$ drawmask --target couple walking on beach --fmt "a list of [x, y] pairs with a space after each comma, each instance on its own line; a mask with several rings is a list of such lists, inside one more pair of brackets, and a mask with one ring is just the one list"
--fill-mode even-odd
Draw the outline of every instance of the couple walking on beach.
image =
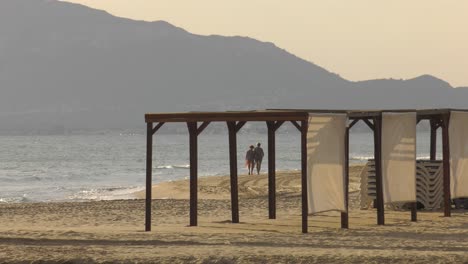
[[257, 148], [252, 145], [250, 145], [249, 149], [246, 154], [246, 166], [248, 169], [248, 173], [249, 175], [253, 175], [253, 171], [256, 164], [257, 172], [258, 175], [261, 169], [261, 165], [264, 154], [263, 150], [260, 143], [257, 143]]

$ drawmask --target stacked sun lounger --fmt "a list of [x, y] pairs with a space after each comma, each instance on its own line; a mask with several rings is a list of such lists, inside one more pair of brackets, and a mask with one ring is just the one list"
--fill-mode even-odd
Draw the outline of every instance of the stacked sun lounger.
[[[443, 187], [442, 162], [438, 160], [434, 161], [426, 160], [417, 160], [416, 165], [416, 186], [418, 207], [430, 210], [440, 209], [443, 204]], [[361, 209], [365, 209], [369, 208], [376, 197], [376, 186], [375, 165], [373, 160], [369, 160], [361, 176]], [[387, 204], [387, 208], [392, 209], [403, 209], [408, 208], [408, 205], [404, 203], [393, 203]]]

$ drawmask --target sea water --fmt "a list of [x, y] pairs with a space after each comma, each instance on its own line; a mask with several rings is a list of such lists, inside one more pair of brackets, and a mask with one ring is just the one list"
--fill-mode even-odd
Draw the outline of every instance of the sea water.
[[[133, 193], [144, 189], [145, 184], [146, 152], [146, 136], [142, 134], [105, 133], [90, 135], [37, 136], [0, 136], [0, 202], [33, 202], [101, 200], [134, 198]], [[189, 178], [189, 155], [188, 134], [156, 134], [154, 138], [153, 155], [153, 183]], [[229, 175], [229, 153], [227, 133], [219, 134], [202, 133], [198, 139], [199, 176]], [[276, 133], [276, 170], [299, 170], [301, 166], [300, 159], [300, 133]], [[373, 158], [373, 134], [360, 132], [350, 134], [350, 163], [363, 163], [368, 159]], [[261, 141], [265, 154], [262, 171], [267, 172], [267, 138], [265, 134], [239, 132], [237, 139], [237, 149], [238, 169], [240, 174], [248, 172], [244, 166], [245, 153], [249, 146]], [[417, 139], [418, 158], [428, 158], [429, 148], [429, 132], [418, 132]], [[440, 157], [440, 137], [437, 143]]]

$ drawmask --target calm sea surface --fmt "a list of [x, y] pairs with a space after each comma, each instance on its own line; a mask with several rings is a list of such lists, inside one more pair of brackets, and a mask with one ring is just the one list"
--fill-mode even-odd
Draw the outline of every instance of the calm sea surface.
[[[109, 133], [104, 135], [35, 136], [0, 136], [0, 202], [75, 201], [118, 199], [132, 198], [132, 193], [144, 189], [145, 177], [146, 135]], [[188, 135], [172, 135], [156, 134], [154, 140], [153, 183], [189, 178], [189, 156]], [[199, 176], [229, 175], [228, 138], [226, 134], [202, 134], [199, 138]], [[300, 170], [300, 138], [298, 133], [277, 133], [277, 170]], [[359, 163], [373, 157], [373, 137], [371, 133], [350, 133], [350, 163]], [[261, 142], [267, 156], [266, 135], [253, 133], [239, 133], [238, 138], [238, 163], [239, 173], [246, 173], [244, 166], [244, 155], [249, 145]], [[428, 158], [429, 144], [429, 135], [425, 132], [418, 132], [418, 158]], [[263, 172], [267, 167], [265, 155]], [[440, 151], [440, 137], [438, 143]]]

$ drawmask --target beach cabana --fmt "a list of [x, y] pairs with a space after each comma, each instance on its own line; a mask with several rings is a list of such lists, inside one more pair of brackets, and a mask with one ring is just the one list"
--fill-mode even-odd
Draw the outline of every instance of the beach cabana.
[[[403, 164], [400, 156], [409, 157], [408, 150], [399, 151], [395, 154], [394, 150], [409, 145], [396, 140], [397, 144], [387, 152], [382, 141], [383, 127], [398, 127], [404, 132], [407, 123], [385, 121], [387, 116], [407, 114], [405, 118], [413, 116], [414, 120], [414, 127], [422, 120], [429, 120], [431, 129], [430, 144], [430, 160], [436, 160], [436, 137], [438, 128], [442, 128], [443, 178], [444, 208], [444, 216], [449, 217], [451, 213], [451, 188], [457, 190], [466, 184], [466, 178], [462, 172], [463, 166], [457, 166], [457, 173], [456, 177], [458, 186], [451, 186], [450, 181], [451, 176], [450, 171], [449, 121], [452, 113], [457, 117], [458, 128], [452, 134], [457, 135], [457, 140], [462, 140], [464, 133], [457, 133], [465, 126], [463, 122], [466, 117], [466, 110], [446, 109], [429, 109], [421, 110], [409, 109], [387, 110], [327, 110], [305, 109], [270, 109], [255, 111], [167, 113], [149, 113], [144, 116], [147, 127], [146, 197], [146, 212], [145, 231], [151, 231], [151, 225], [153, 138], [154, 134], [166, 123], [186, 123], [189, 131], [190, 171], [190, 226], [197, 226], [198, 176], [198, 157], [197, 138], [211, 122], [225, 122], [228, 128], [229, 146], [232, 223], [239, 223], [237, 150], [237, 132], [249, 121], [265, 122], [268, 129], [268, 207], [270, 219], [276, 219], [275, 146], [275, 131], [285, 122], [291, 122], [299, 131], [301, 135], [301, 184], [302, 232], [307, 234], [309, 209], [314, 208], [309, 201], [314, 201], [308, 188], [311, 188], [308, 178], [314, 180], [314, 172], [308, 172], [308, 165], [314, 162], [307, 154], [317, 150], [311, 140], [319, 138], [326, 133], [320, 134], [320, 130], [326, 126], [328, 134], [338, 127], [344, 132], [335, 134], [342, 144], [333, 148], [339, 150], [342, 146], [343, 159], [339, 159], [342, 163], [344, 188], [343, 193], [344, 203], [341, 215], [341, 228], [348, 228], [348, 193], [349, 177], [348, 173], [349, 157], [349, 131], [357, 122], [362, 121], [373, 131], [376, 184], [377, 225], [384, 225], [384, 198], [399, 196], [388, 185], [384, 188], [382, 164], [382, 150], [386, 156], [384, 162], [392, 159], [397, 162], [385, 163], [387, 172], [392, 172], [388, 164]], [[417, 218], [416, 198], [413, 199], [411, 214], [411, 220], [416, 222]], [[463, 151], [457, 148], [459, 155], [458, 163], [463, 164]], [[320, 124], [315, 121], [317, 117], [331, 117]], [[343, 130], [342, 121], [338, 121], [344, 119], [346, 123]], [[329, 137], [326, 142], [335, 142]], [[316, 167], [311, 167], [315, 172], [319, 172]], [[331, 118], [340, 116], [346, 119]], [[463, 191], [458, 191], [460, 196]], [[313, 130], [314, 125], [317, 129]]]

